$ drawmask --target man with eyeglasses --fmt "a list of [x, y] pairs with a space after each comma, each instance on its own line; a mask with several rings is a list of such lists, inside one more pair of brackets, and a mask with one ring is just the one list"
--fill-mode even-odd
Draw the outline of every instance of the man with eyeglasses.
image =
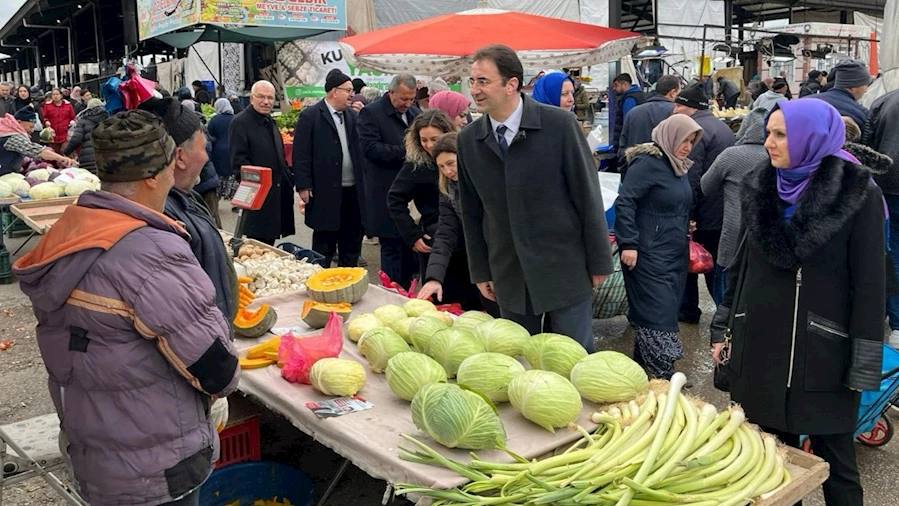
[[404, 162], [406, 152], [404, 142], [405, 131], [421, 111], [413, 105], [416, 94], [416, 78], [409, 74], [399, 74], [392, 79], [387, 93], [361, 110], [357, 127], [365, 162], [365, 209], [366, 229], [369, 236], [379, 238], [382, 270], [393, 280], [405, 287], [409, 287], [412, 277], [419, 272], [417, 254], [402, 239], [387, 209], [387, 194]]
[[242, 165], [251, 165], [272, 168], [272, 187], [261, 209], [257, 211], [243, 211], [248, 213], [245, 230], [245, 236], [272, 245], [277, 239], [295, 234], [294, 213], [293, 174], [286, 162], [284, 148], [280, 133], [271, 115], [276, 98], [274, 86], [269, 81], [257, 81], [251, 89], [250, 102], [251, 106], [235, 116], [229, 128], [230, 143], [229, 148], [231, 163], [235, 171], [239, 171]]
[[492, 45], [476, 51], [471, 69], [471, 95], [483, 116], [459, 132], [457, 162], [462, 208], [462, 218], [471, 277], [484, 297], [498, 303], [502, 317], [516, 321], [534, 335], [542, 331], [544, 314], [551, 319], [552, 331], [574, 338], [590, 353], [594, 350], [591, 293], [612, 271], [612, 256], [596, 166], [582, 130], [574, 115], [561, 109], [542, 105], [521, 92], [523, 73], [522, 64], [514, 51], [506, 46]]
[[325, 79], [326, 99], [301, 111], [296, 125], [294, 136], [293, 167], [296, 179], [296, 188], [301, 200], [306, 204], [305, 224], [313, 230], [312, 249], [325, 257], [325, 265], [330, 266], [336, 250], [339, 252], [338, 265], [342, 267], [357, 267], [360, 255], [363, 232], [361, 204], [365, 198], [363, 180], [363, 157], [356, 131], [357, 115], [348, 105], [348, 99], [354, 92], [351, 78], [337, 69], [332, 69]]

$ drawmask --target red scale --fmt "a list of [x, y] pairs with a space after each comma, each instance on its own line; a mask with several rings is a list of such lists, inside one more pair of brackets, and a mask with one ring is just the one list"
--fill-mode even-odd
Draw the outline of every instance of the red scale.
[[244, 230], [247, 217], [247, 211], [258, 211], [263, 205], [272, 186], [271, 168], [245, 165], [241, 167], [239, 184], [231, 201], [231, 205], [241, 209], [236, 228], [230, 243], [236, 257], [243, 240]]

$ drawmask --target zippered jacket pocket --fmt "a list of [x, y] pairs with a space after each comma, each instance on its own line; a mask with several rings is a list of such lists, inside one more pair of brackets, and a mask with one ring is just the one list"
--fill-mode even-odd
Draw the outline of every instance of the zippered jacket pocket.
[[805, 369], [805, 391], [840, 391], [846, 388], [843, 385], [850, 358], [850, 340], [846, 327], [812, 312], [807, 312], [807, 339]]

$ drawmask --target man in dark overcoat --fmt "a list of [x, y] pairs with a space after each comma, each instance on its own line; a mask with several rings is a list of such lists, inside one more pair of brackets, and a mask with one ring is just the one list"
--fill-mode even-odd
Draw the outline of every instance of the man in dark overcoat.
[[338, 266], [343, 267], [357, 267], [359, 259], [363, 230], [361, 205], [364, 201], [363, 158], [356, 131], [357, 115], [349, 106], [347, 98], [353, 94], [351, 78], [335, 68], [327, 75], [325, 83], [326, 99], [301, 111], [294, 132], [293, 168], [296, 178], [296, 187], [301, 200], [306, 204], [305, 223], [313, 230], [312, 249], [325, 256], [325, 265], [330, 266], [335, 251], [339, 251]]
[[231, 123], [229, 130], [231, 166], [238, 170], [244, 165], [251, 165], [271, 168], [272, 178], [272, 187], [261, 209], [257, 211], [243, 211], [249, 213], [244, 233], [246, 237], [255, 239], [268, 244], [273, 244], [278, 239], [295, 233], [293, 204], [294, 186], [293, 175], [288, 168], [281, 136], [271, 114], [275, 98], [275, 88], [269, 81], [258, 81], [252, 86], [250, 100], [251, 106], [235, 116]]
[[458, 138], [458, 166], [463, 224], [471, 276], [484, 297], [497, 302], [502, 316], [517, 322], [534, 334], [541, 332], [543, 314], [550, 315], [553, 331], [573, 337], [589, 351], [593, 351], [591, 294], [593, 287], [598, 286], [612, 270], [612, 257], [597, 171], [584, 135], [574, 115], [561, 109], [542, 105], [520, 92], [523, 76], [522, 64], [513, 50], [505, 46], [495, 45], [480, 49], [475, 55], [470, 78], [472, 96], [482, 117], [461, 131]]
[[387, 93], [361, 110], [357, 127], [365, 162], [365, 209], [366, 229], [369, 236], [379, 238], [382, 270], [393, 280], [406, 287], [418, 270], [417, 254], [404, 242], [387, 210], [387, 194], [404, 162], [406, 152], [404, 142], [405, 131], [421, 111], [412, 105], [416, 95], [416, 78], [408, 74], [401, 74], [394, 77], [389, 86]]

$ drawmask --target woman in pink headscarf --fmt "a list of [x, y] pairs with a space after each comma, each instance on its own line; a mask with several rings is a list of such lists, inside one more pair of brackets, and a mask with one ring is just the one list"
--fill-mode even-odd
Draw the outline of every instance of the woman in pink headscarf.
[[435, 93], [430, 99], [429, 108], [433, 108], [440, 109], [449, 116], [457, 130], [466, 125], [468, 121], [468, 109], [470, 105], [470, 100], [458, 92], [446, 90]]

